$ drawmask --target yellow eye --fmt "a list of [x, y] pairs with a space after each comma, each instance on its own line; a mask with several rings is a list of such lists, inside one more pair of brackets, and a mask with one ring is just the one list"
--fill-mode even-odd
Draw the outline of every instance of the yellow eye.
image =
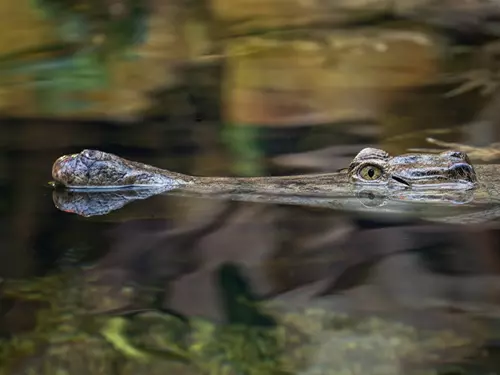
[[380, 167], [372, 165], [367, 165], [360, 169], [359, 174], [360, 177], [366, 180], [375, 180], [379, 179], [382, 175], [382, 171]]

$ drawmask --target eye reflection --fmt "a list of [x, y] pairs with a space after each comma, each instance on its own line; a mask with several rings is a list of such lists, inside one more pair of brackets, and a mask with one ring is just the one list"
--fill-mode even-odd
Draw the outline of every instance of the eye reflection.
[[381, 207], [385, 205], [386, 203], [387, 197], [376, 192], [369, 190], [363, 189], [358, 191], [357, 190], [356, 196], [362, 205], [366, 207]]

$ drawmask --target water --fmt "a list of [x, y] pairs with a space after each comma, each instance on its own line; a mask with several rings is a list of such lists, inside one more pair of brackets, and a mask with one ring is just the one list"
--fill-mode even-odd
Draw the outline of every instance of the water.
[[[480, 146], [498, 141], [496, 96], [472, 90], [457, 96], [449, 95], [461, 82], [443, 82], [442, 73], [477, 72], [476, 61], [483, 62], [477, 48], [466, 49], [465, 58], [441, 39], [462, 51], [459, 41], [485, 43], [481, 36], [453, 36], [416, 16], [400, 24], [384, 17], [365, 24], [367, 14], [355, 12], [356, 27], [348, 29], [326, 28], [322, 21], [344, 22], [344, 7], [339, 20], [333, 3], [325, 2], [323, 11], [309, 15], [297, 4], [286, 9], [261, 6], [225, 7], [214, 1], [214, 13], [228, 20], [217, 43], [209, 43], [207, 8], [188, 11], [176, 2], [152, 4], [154, 11], [147, 14], [141, 6], [117, 2], [110, 5], [64, 6], [44, 0], [32, 5], [20, 1], [0, 11], [0, 20], [13, 33], [3, 33], [0, 51], [0, 192], [0, 365], [0, 374], [225, 374], [491, 374], [500, 372], [498, 361], [500, 274], [498, 222], [457, 225], [383, 214], [369, 215], [306, 205], [261, 203], [168, 193], [136, 200], [101, 215], [85, 217], [61, 208], [49, 184], [52, 163], [61, 155], [94, 148], [178, 172], [197, 175], [253, 176], [335, 171], [346, 166], [361, 147], [376, 146], [396, 155], [412, 148], [435, 147], [425, 141], [426, 136]], [[291, 22], [298, 14], [322, 25], [308, 29], [281, 26], [284, 17], [273, 18], [276, 10]], [[456, 13], [438, 12], [432, 22], [451, 24]], [[110, 198], [97, 203], [106, 208]]]
[[[23, 135], [37, 131], [41, 125], [55, 140], [40, 147], [27, 137], [4, 149], [3, 180], [4, 203], [2, 214], [4, 241], [0, 264], [2, 283], [2, 350], [8, 370], [19, 374], [34, 368], [39, 373], [63, 369], [77, 373], [105, 373], [117, 358], [127, 358], [118, 371], [145, 373], [173, 368], [191, 373], [204, 373], [225, 368], [246, 373], [273, 373], [277, 371], [345, 371], [381, 373], [461, 371], [479, 373], [496, 370], [498, 262], [498, 231], [494, 225], [453, 225], [372, 216], [368, 218], [323, 208], [243, 202], [166, 194], [135, 201], [106, 215], [85, 217], [57, 209], [49, 185], [51, 163], [62, 154], [88, 147], [106, 150], [126, 157], [186, 173], [208, 175], [236, 174], [234, 168], [223, 159], [227, 149], [220, 144], [202, 147], [195, 142], [158, 148], [133, 147], [129, 129], [106, 124], [29, 122], [23, 123]], [[261, 132], [264, 160], [307, 160], [293, 152], [298, 143], [283, 132]], [[327, 154], [329, 169], [341, 166], [363, 146], [354, 143], [318, 153], [317, 160]], [[288, 173], [313, 169], [275, 166], [266, 173]], [[65, 129], [72, 139], [58, 142], [58, 129]], [[202, 130], [216, 139], [217, 127]], [[266, 169], [265, 163], [251, 163], [259, 172]], [[94, 138], [82, 141], [80, 134]]]

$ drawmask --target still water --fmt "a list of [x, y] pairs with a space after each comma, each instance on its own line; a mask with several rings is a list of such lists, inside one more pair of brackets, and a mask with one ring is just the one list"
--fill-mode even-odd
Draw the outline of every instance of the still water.
[[[5, 197], [2, 209], [3, 243], [0, 260], [2, 360], [5, 373], [81, 373], [85, 374], [178, 372], [187, 373], [342, 373], [491, 373], [497, 370], [498, 315], [500, 286], [497, 224], [458, 225], [372, 215], [368, 217], [324, 208], [182, 196], [168, 193], [132, 202], [108, 214], [86, 217], [57, 209], [49, 182], [52, 162], [60, 155], [91, 147], [184, 173], [203, 175], [237, 175], [238, 154], [228, 163], [226, 146], [218, 142], [187, 141], [188, 129], [178, 143], [170, 140], [168, 131], [161, 133], [170, 142], [159, 148], [134, 147], [133, 130], [104, 123], [16, 122], [23, 134], [32, 134], [40, 128], [57, 135], [63, 129], [70, 139], [38, 146], [27, 137], [13, 138], [12, 144], [4, 146], [2, 189]], [[377, 125], [366, 126], [363, 138], [349, 133], [353, 126], [324, 128], [321, 137], [330, 139], [331, 146], [304, 151], [288, 132], [259, 130], [260, 157], [242, 159], [259, 174], [280, 174], [317, 171], [333, 171], [345, 165], [364, 145], [377, 145]], [[217, 139], [218, 125], [206, 122], [203, 129], [191, 127], [191, 133], [202, 132], [209, 139]], [[334, 140], [338, 138], [353, 140], [336, 146]], [[90, 130], [94, 141], [81, 140]], [[304, 127], [297, 135], [315, 131]], [[140, 124], [144, 130], [154, 125]]]
[[[305, 204], [263, 203], [170, 193], [132, 199], [98, 215], [82, 215], [61, 204], [61, 195], [49, 186], [52, 163], [63, 154], [76, 153], [89, 147], [178, 172], [203, 176], [257, 176], [338, 171], [364, 147], [380, 147], [394, 155], [421, 148], [444, 149], [426, 137], [480, 147], [468, 151], [474, 162], [498, 162], [500, 140], [496, 19], [500, 13], [494, 2], [446, 2], [444, 8], [429, 1], [408, 1], [395, 8], [393, 1], [194, 1], [152, 1], [73, 2], [21, 1], [0, 3], [0, 23], [7, 31], [0, 33], [0, 287], [0, 374], [282, 374], [499, 374], [500, 306], [500, 230], [498, 216], [482, 222], [451, 223], [427, 220], [418, 212], [405, 216], [357, 213]], [[108, 207], [113, 197], [94, 199], [95, 207]], [[85, 196], [72, 195], [73, 202], [85, 202]]]

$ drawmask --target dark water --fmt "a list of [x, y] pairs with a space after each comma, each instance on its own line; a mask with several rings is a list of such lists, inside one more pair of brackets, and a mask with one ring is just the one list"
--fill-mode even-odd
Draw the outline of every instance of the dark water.
[[[84, 217], [56, 209], [49, 185], [51, 164], [58, 156], [88, 147], [101, 149], [134, 159], [185, 173], [208, 175], [237, 174], [238, 155], [228, 162], [224, 143], [206, 143], [188, 136], [202, 132], [198, 126], [188, 127], [173, 141], [168, 131], [163, 132], [164, 147], [134, 147], [134, 130], [109, 124], [41, 122], [14, 123], [22, 130], [3, 146], [2, 181], [2, 249], [0, 253], [2, 361], [8, 373], [47, 373], [61, 369], [75, 373], [154, 373], [167, 370], [194, 373], [218, 372], [223, 367], [239, 373], [313, 372], [346, 371], [369, 373], [495, 373], [497, 369], [499, 270], [499, 232], [496, 224], [460, 225], [348, 215], [328, 209], [195, 198], [166, 194], [131, 203], [107, 215]], [[319, 170], [334, 170], [344, 165], [363, 145], [377, 145], [376, 137], [352, 135], [349, 128], [322, 130], [333, 146], [306, 155], [297, 140], [315, 131], [305, 127], [293, 133], [263, 130], [259, 133], [260, 159], [248, 162], [256, 174], [277, 174]], [[39, 127], [56, 137], [41, 146], [27, 137]], [[219, 126], [206, 122], [203, 133], [216, 140]], [[335, 146], [336, 137], [352, 141]], [[62, 128], [70, 138], [60, 142]], [[117, 333], [108, 327], [124, 323]], [[155, 126], [141, 124], [144, 133]], [[288, 160], [289, 165], [281, 166], [274, 161]], [[298, 159], [298, 167], [289, 162]]]
[[[233, 2], [149, 2], [65, 2], [45, 1], [0, 3], [0, 20], [8, 32], [0, 33], [0, 327], [0, 375], [9, 374], [277, 374], [499, 374], [500, 312], [500, 220], [471, 224], [449, 224], [410, 217], [356, 214], [318, 207], [182, 196], [168, 193], [134, 201], [104, 215], [86, 217], [60, 209], [49, 183], [52, 163], [61, 155], [92, 148], [186, 174], [253, 176], [335, 171], [346, 166], [362, 147], [375, 146], [397, 155], [413, 148], [434, 148], [425, 137], [481, 146], [500, 141], [498, 107], [497, 12], [494, 2], [447, 2], [443, 9], [432, 2], [410, 2], [399, 9], [403, 14], [379, 14], [387, 3], [365, 9], [334, 2]], [[495, 162], [491, 152], [473, 159]], [[466, 82], [471, 89], [449, 95]]]

